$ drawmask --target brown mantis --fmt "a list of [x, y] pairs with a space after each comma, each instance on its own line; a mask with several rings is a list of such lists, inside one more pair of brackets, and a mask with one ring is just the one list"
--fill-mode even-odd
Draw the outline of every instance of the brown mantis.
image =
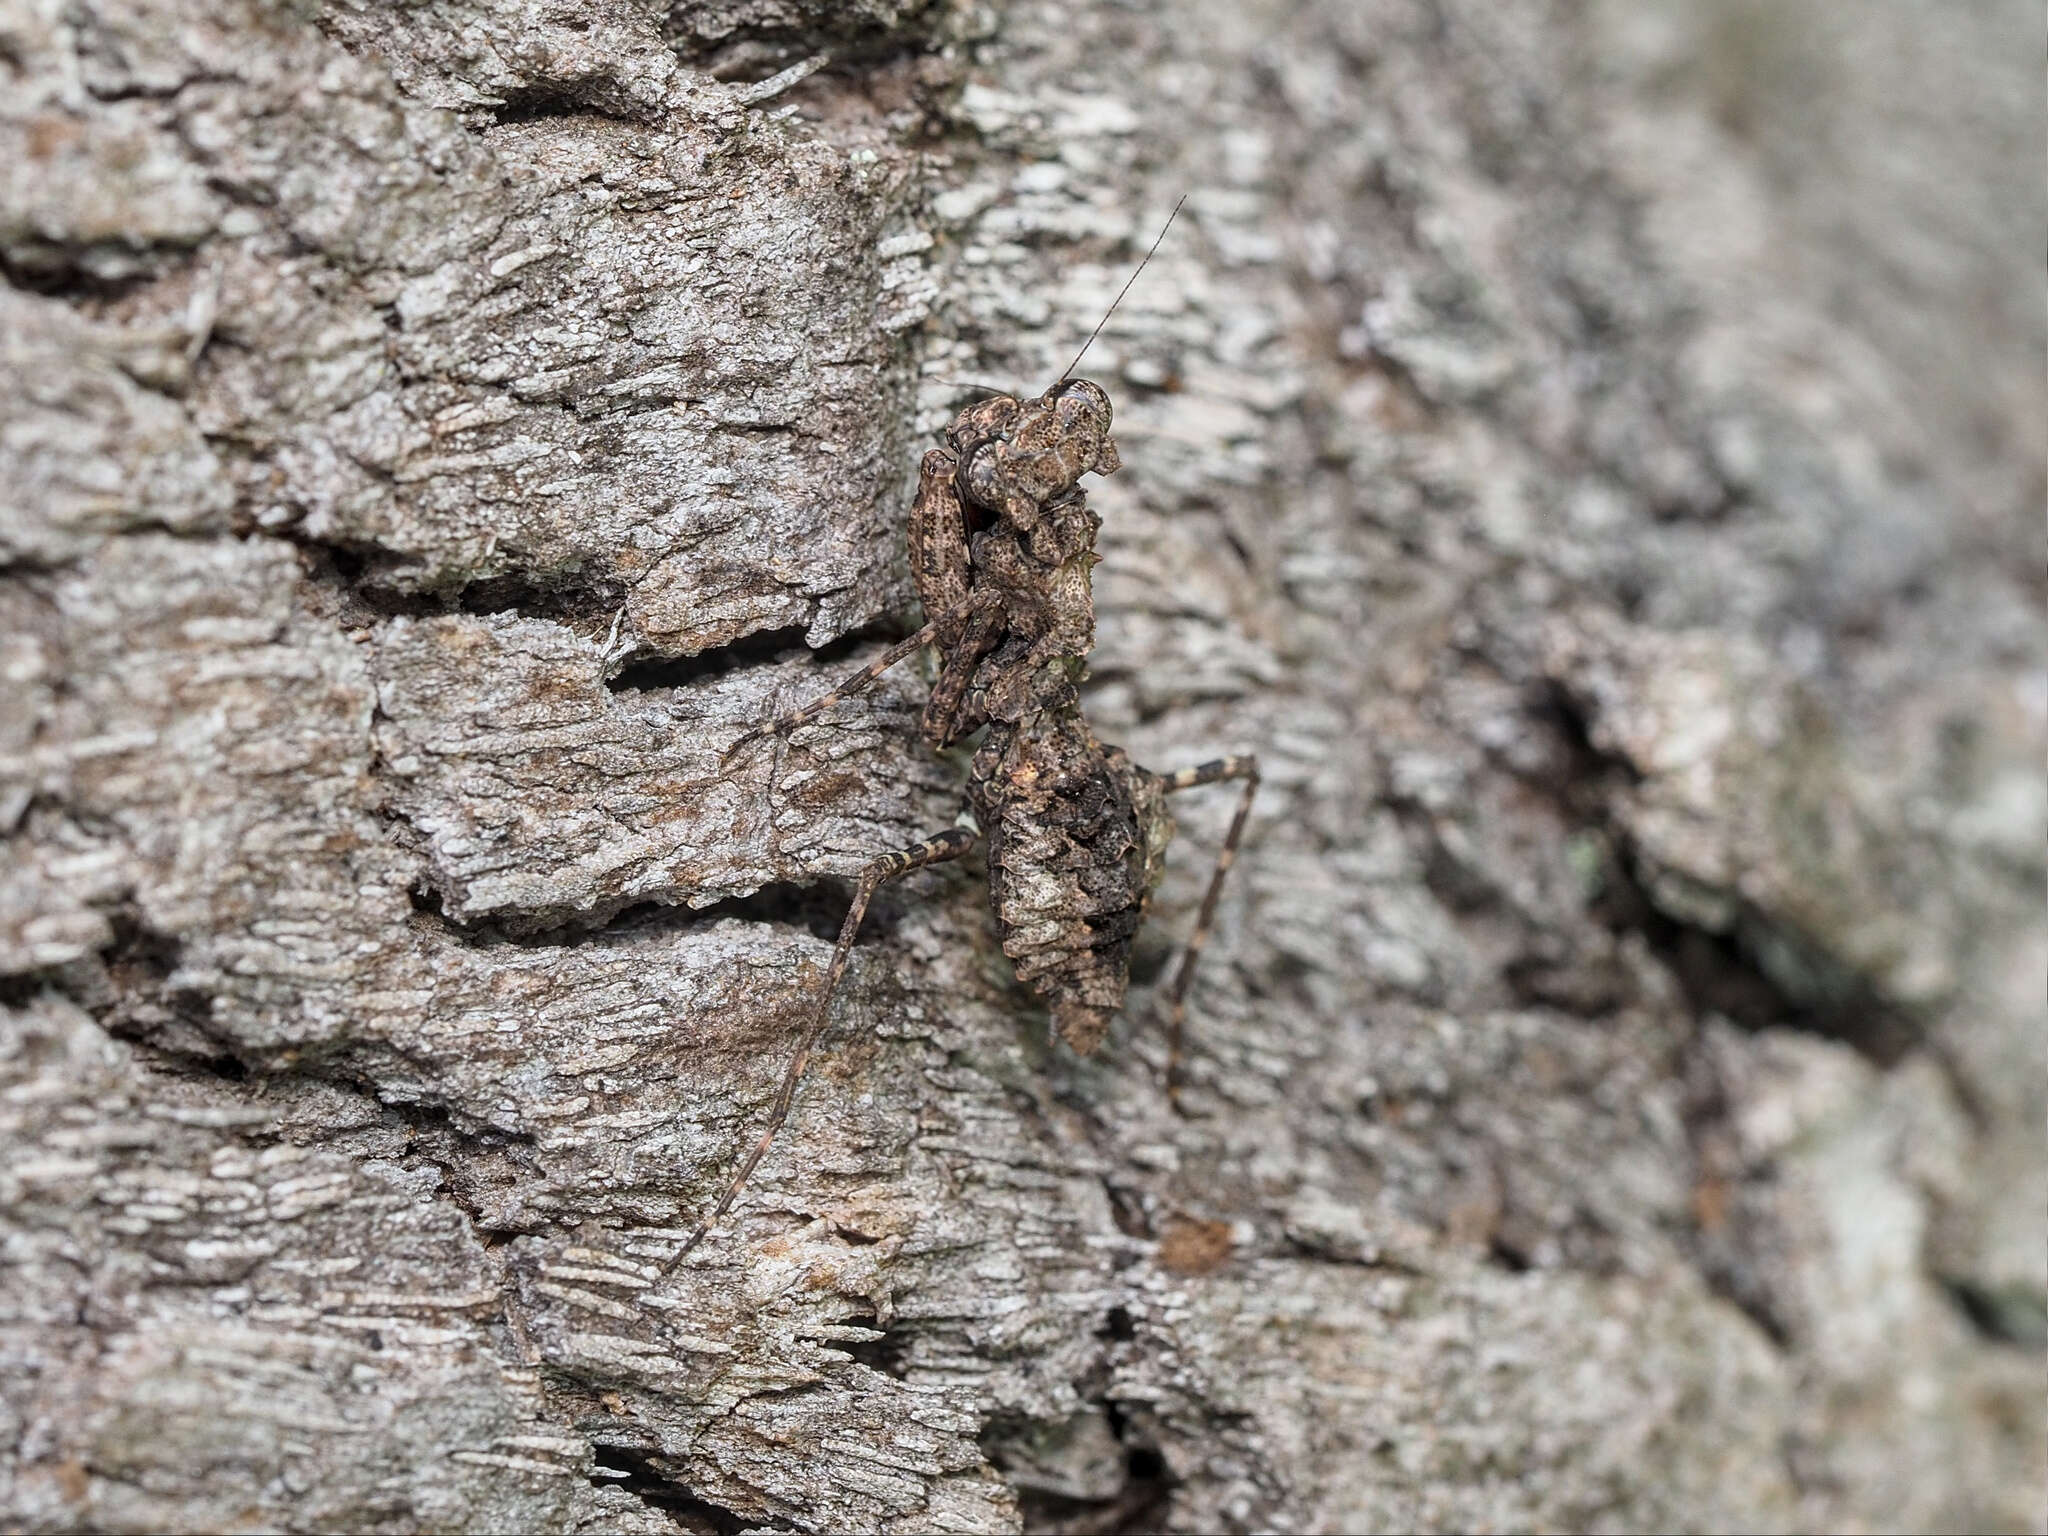
[[[1173, 829], [1165, 798], [1196, 786], [1233, 781], [1244, 785], [1185, 954], [1168, 988], [1170, 1082], [1176, 1076], [1188, 990], [1260, 783], [1256, 758], [1235, 755], [1167, 774], [1151, 772], [1093, 736], [1076, 690], [1095, 637], [1091, 576], [1100, 521], [1078, 484], [1085, 474], [1117, 471], [1110, 398], [1100, 385], [1071, 375], [1109, 317], [1107, 312], [1064, 374], [1036, 399], [997, 395], [966, 406], [924, 461], [909, 524], [909, 558], [928, 623], [830, 692], [742, 737], [725, 755], [729, 765], [759, 738], [785, 733], [866, 687], [927, 644], [936, 648], [941, 665], [921, 722], [926, 742], [940, 751], [986, 729], [972, 762], [961, 823], [907, 849], [881, 854], [861, 868], [818, 1001], [769, 1111], [767, 1124], [715, 1207], [668, 1262], [680, 1262], [728, 1210], [780, 1131], [830, 1009], [870, 902], [879, 886], [919, 868], [966, 856], [979, 839], [986, 847], [991, 905], [1004, 949], [1018, 976], [1049, 1006], [1054, 1033], [1083, 1056], [1098, 1048], [1128, 989], [1133, 939], [1159, 877]], [[1108, 311], [1114, 311], [1167, 232], [1163, 229]]]

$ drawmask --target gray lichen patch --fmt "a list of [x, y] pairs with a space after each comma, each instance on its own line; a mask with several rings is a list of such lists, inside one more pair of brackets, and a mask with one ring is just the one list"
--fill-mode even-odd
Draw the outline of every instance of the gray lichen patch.
[[[0, 1396], [11, 1430], [10, 1517], [27, 1526], [217, 1527], [256, 1518], [275, 1524], [405, 1527], [598, 1520], [621, 1529], [656, 1530], [630, 1498], [591, 1485], [589, 1443], [549, 1412], [537, 1376], [496, 1345], [505, 1317], [494, 1262], [460, 1215], [394, 1166], [301, 1146], [251, 1144], [250, 1132], [274, 1120], [274, 1109], [204, 1079], [167, 1084], [69, 1002], [49, 997], [0, 1014], [0, 1076], [6, 1081], [8, 1164], [0, 1182], [10, 1222], [10, 1281], [0, 1336], [17, 1362], [33, 1352], [43, 1365], [10, 1373]], [[122, 1129], [112, 1137], [80, 1133], [97, 1115]]]
[[0, 565], [56, 566], [84, 554], [111, 533], [156, 526], [187, 534], [223, 533], [233, 499], [220, 459], [179, 403], [157, 388], [164, 376], [152, 366], [168, 357], [179, 371], [191, 337], [175, 328], [156, 336], [93, 323], [65, 306], [8, 288], [0, 290], [0, 359], [13, 383], [0, 405], [0, 426], [8, 448], [0, 463]]
[[[443, 592], [515, 571], [532, 587], [576, 589], [614, 607], [630, 598], [628, 640], [670, 655], [801, 622], [819, 644], [901, 602], [889, 524], [909, 480], [893, 400], [906, 378], [899, 333], [919, 317], [915, 299], [878, 282], [874, 246], [904, 218], [905, 165], [795, 137], [753, 116], [724, 88], [682, 79], [645, 20], [585, 38], [585, 52], [614, 62], [627, 43], [667, 62], [632, 87], [656, 123], [597, 116], [464, 123], [406, 100], [383, 69], [300, 24], [242, 32], [225, 12], [169, 41], [126, 37], [111, 51], [158, 96], [131, 127], [138, 147], [212, 198], [147, 239], [189, 247], [209, 238], [208, 358], [191, 391], [190, 416], [223, 455], [246, 516], [263, 528], [348, 550], [396, 592]], [[9, 118], [23, 148], [8, 205], [18, 268], [36, 267], [46, 246], [81, 262], [105, 241], [87, 212], [44, 206], [59, 189], [93, 185], [49, 157], [104, 118], [69, 112], [60, 93]], [[533, 89], [572, 63], [531, 37], [510, 68]], [[62, 24], [35, 39], [55, 62], [70, 33]], [[127, 200], [141, 210], [165, 210], [167, 194], [148, 187]]]
[[[799, 736], [793, 746], [721, 769], [722, 754], [759, 716], [762, 701], [823, 686], [812, 667], [756, 668], [696, 687], [614, 693], [603, 684], [601, 648], [556, 624], [504, 617], [396, 620], [380, 629], [375, 644], [380, 714], [377, 743], [391, 787], [386, 804], [421, 834], [443, 913], [462, 923], [501, 917], [529, 929], [653, 900], [699, 907], [761, 888], [854, 869], [871, 849], [913, 843], [941, 813], [943, 779], [902, 747], [913, 705], [896, 690]], [[496, 681], [479, 692], [478, 674]]]

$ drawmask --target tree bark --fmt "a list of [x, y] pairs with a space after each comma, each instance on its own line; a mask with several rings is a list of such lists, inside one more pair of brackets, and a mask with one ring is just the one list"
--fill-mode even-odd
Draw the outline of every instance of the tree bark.
[[[2048, 1213], [2043, 1210], [2044, 408], [2039, 10], [1707, 8], [903, 0], [438, 0], [433, 4], [5, 0], [0, 5], [0, 831], [0, 1521], [19, 1530], [1141, 1530], [2043, 1526]], [[732, 739], [850, 670], [917, 621], [901, 534], [918, 455], [977, 388], [1041, 389], [1078, 349], [1183, 191], [1187, 209], [1084, 360], [1114, 397], [1124, 470], [1091, 491], [1105, 519], [1090, 719], [1155, 769], [1255, 749], [1267, 781], [1193, 994], [1185, 1091], [1169, 1099], [1153, 998], [1190, 924], [1231, 800], [1190, 796], [1125, 1018], [1095, 1059], [1064, 1052], [1002, 959], [973, 870], [927, 870], [879, 898], [790, 1124], [728, 1220], [672, 1274], [662, 1269], [753, 1140], [820, 981], [854, 869], [953, 822], [963, 765], [921, 751], [915, 667], [721, 772]]]

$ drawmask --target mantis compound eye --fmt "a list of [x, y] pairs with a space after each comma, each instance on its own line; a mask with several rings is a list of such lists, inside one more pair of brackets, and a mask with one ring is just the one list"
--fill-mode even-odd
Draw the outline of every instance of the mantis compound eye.
[[1112, 421], [1112, 406], [1107, 392], [1092, 380], [1070, 379], [1059, 387], [1056, 408], [1063, 419], [1091, 418], [1099, 431], [1107, 435]]
[[1112, 407], [1106, 391], [1092, 380], [1076, 379], [1066, 381], [1051, 392], [1054, 410], [1066, 435], [1079, 449], [1079, 472], [1091, 470], [1104, 474], [1114, 473], [1120, 466], [1120, 458], [1109, 434], [1112, 417]]

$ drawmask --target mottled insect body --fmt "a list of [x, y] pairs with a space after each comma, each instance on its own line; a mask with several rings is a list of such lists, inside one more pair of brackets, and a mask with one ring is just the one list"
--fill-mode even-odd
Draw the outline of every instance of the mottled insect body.
[[1133, 939], [1160, 876], [1173, 829], [1159, 778], [1131, 763], [1121, 749], [1098, 742], [1077, 710], [1040, 709], [1016, 723], [996, 722], [974, 760], [967, 796], [986, 843], [990, 900], [1004, 950], [1019, 977], [1047, 1003], [1054, 1032], [1080, 1055], [1094, 1052], [1125, 999]]
[[937, 648], [941, 666], [921, 723], [929, 744], [943, 750], [986, 728], [971, 764], [963, 823], [907, 850], [879, 855], [861, 870], [818, 1003], [769, 1112], [767, 1126], [716, 1206], [670, 1262], [688, 1253], [723, 1214], [760, 1161], [785, 1118], [875, 890], [891, 878], [969, 853], [978, 837], [985, 843], [992, 915], [1017, 976], [1045, 1002], [1057, 1036], [1082, 1055], [1098, 1049], [1128, 990], [1132, 943], [1163, 867], [1173, 828], [1166, 796], [1199, 785], [1235, 780], [1245, 785], [1186, 952], [1170, 986], [1170, 1079], [1177, 1064], [1187, 990], [1257, 790], [1256, 760], [1232, 756], [1170, 774], [1153, 774], [1094, 736], [1082, 714], [1077, 686], [1095, 638], [1091, 575], [1100, 520], [1080, 487], [1081, 476], [1118, 470], [1110, 397], [1098, 383], [1063, 377], [1036, 399], [997, 395], [965, 407], [924, 461], [909, 528], [910, 563], [929, 622], [829, 694], [742, 737], [726, 754], [728, 764], [753, 740], [786, 732], [862, 688], [927, 643]]
[[[1090, 380], [1063, 380], [1034, 401], [999, 395], [966, 407], [947, 431], [949, 446], [926, 454], [910, 522], [911, 567], [928, 618], [969, 611], [936, 631], [943, 666], [924, 715], [924, 732], [935, 749], [950, 745], [992, 718], [1013, 718], [1024, 706], [1031, 679], [1054, 658], [1083, 658], [1094, 648], [1094, 623], [1091, 575], [1100, 520], [1077, 487], [1083, 473], [1111, 473], [1122, 466], [1109, 432], [1113, 412], [1106, 392]], [[992, 651], [1007, 639], [999, 683], [970, 705], [969, 696]]]
[[[1023, 402], [1001, 395], [974, 404], [962, 412], [947, 434], [959, 458], [958, 479], [967, 499], [996, 514], [1020, 534], [1035, 535], [1047, 511], [1076, 489], [1081, 475], [1091, 471], [1108, 475], [1122, 466], [1109, 432], [1113, 413], [1107, 391], [1090, 380], [1063, 379], [1035, 401]], [[1042, 558], [1050, 552], [1033, 549]]]
[[[1108, 433], [1112, 412], [1106, 391], [1089, 380], [1063, 380], [1034, 401], [999, 395], [966, 407], [947, 431], [949, 446], [926, 453], [909, 521], [909, 560], [928, 623], [843, 684], [800, 708], [740, 737], [724, 756], [729, 765], [752, 743], [770, 734], [782, 735], [864, 689], [899, 662], [930, 644], [940, 653], [940, 671], [923, 716], [923, 733], [935, 750], [950, 747], [993, 718], [1016, 718], [1024, 709], [1032, 680], [1048, 662], [1065, 658], [1071, 681], [1094, 642], [1091, 572], [1099, 520], [1076, 485], [1082, 474], [1121, 467]], [[1049, 493], [1047, 501], [1027, 500], [1005, 481], [995, 484], [987, 501], [967, 487], [967, 475], [987, 487], [998, 470]]]

